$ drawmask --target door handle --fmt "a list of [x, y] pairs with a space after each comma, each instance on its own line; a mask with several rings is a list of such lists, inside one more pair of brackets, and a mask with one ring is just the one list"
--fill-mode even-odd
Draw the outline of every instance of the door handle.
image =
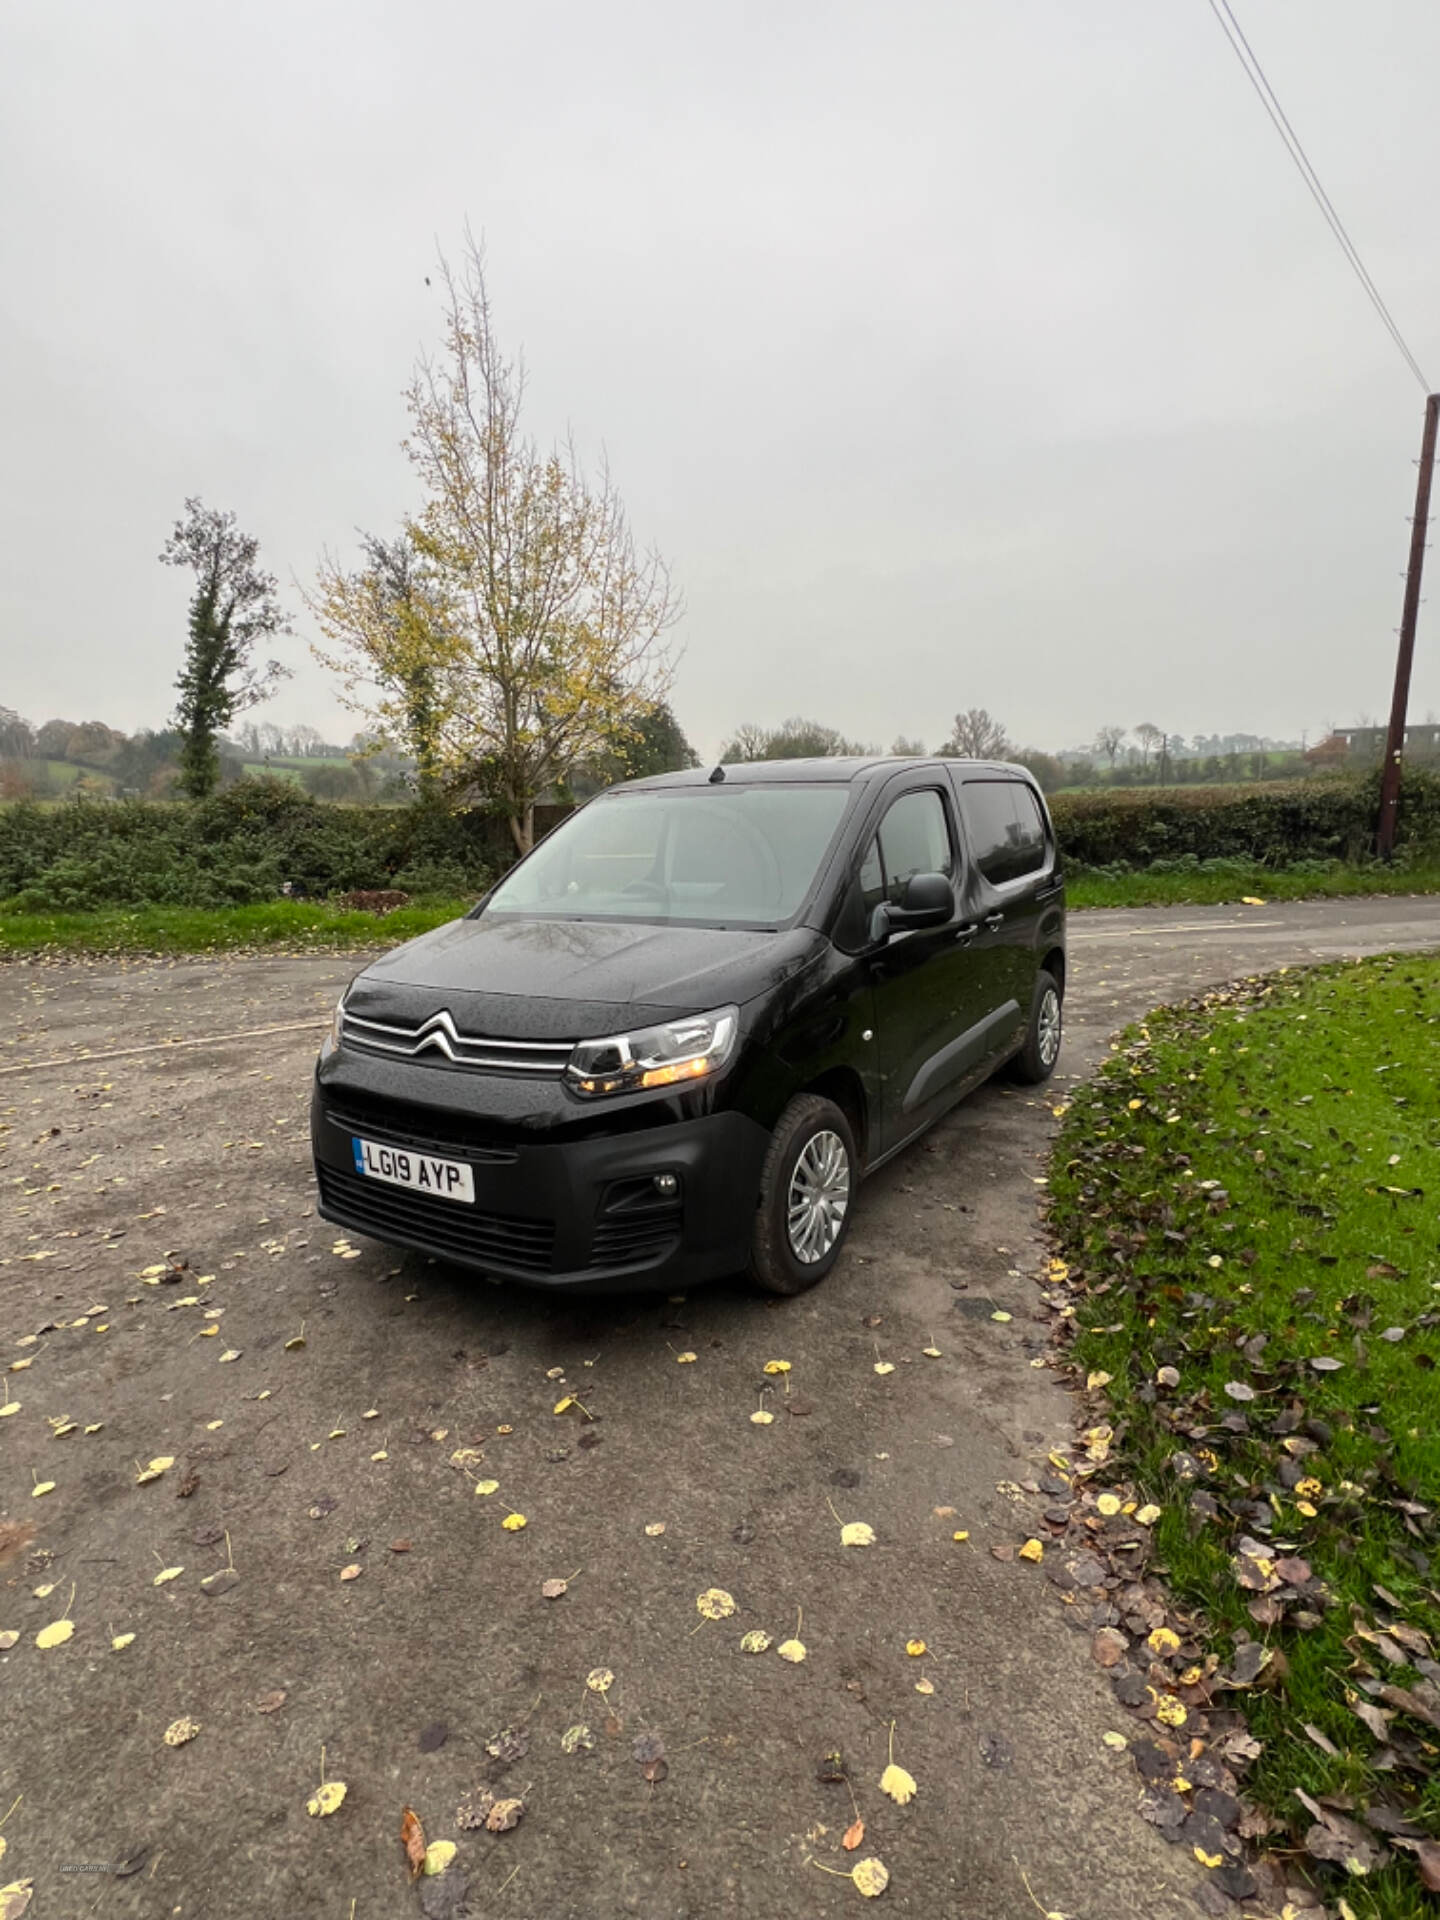
[[1005, 915], [998, 911], [984, 916], [984, 924], [987, 929], [994, 931], [1004, 924]]

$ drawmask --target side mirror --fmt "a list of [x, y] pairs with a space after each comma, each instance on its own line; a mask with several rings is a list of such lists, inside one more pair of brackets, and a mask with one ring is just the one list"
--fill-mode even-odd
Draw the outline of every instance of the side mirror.
[[951, 881], [941, 873], [915, 874], [907, 882], [902, 903], [898, 906], [883, 902], [876, 906], [871, 920], [870, 933], [874, 944], [881, 944], [895, 933], [943, 925], [955, 916], [955, 897]]

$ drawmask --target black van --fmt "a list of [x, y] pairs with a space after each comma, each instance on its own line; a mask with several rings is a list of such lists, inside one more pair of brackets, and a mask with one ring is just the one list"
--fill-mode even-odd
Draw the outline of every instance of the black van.
[[856, 1184], [1006, 1062], [1024, 1081], [1044, 1081], [1058, 1058], [1065, 973], [1063, 880], [1044, 799], [1021, 767], [963, 761], [869, 758], [747, 764], [681, 772], [613, 787], [567, 818], [466, 917], [408, 943], [363, 970], [344, 993], [318, 1061], [311, 1124], [321, 1215], [341, 1226], [504, 1278], [573, 1289], [669, 1288], [747, 1270], [763, 1289], [792, 1295], [818, 1282], [836, 1261], [850, 1222]]

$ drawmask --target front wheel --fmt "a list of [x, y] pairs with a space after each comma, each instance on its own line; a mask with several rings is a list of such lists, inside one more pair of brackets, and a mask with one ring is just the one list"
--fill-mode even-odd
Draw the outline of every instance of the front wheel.
[[750, 1276], [764, 1291], [793, 1296], [817, 1284], [835, 1264], [849, 1228], [854, 1187], [859, 1177], [853, 1130], [841, 1108], [819, 1095], [799, 1095], [787, 1105], [774, 1131], [762, 1172], [749, 1261]]
[[1058, 981], [1048, 971], [1042, 970], [1036, 976], [1030, 1020], [1023, 1047], [1013, 1062], [1012, 1071], [1015, 1078], [1026, 1084], [1040, 1084], [1049, 1078], [1058, 1060], [1062, 1037], [1062, 997]]

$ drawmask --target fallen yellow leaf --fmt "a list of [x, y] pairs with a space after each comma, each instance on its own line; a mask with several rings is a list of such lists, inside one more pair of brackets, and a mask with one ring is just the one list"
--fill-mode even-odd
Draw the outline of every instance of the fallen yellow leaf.
[[682, 1364], [686, 1364], [693, 1363], [697, 1360], [697, 1356], [695, 1352], [688, 1350], [676, 1355], [677, 1363]]
[[112, 1650], [121, 1651], [133, 1642], [136, 1636], [134, 1632], [120, 1634], [111, 1639]]
[[927, 1643], [921, 1638], [912, 1638], [906, 1642], [905, 1652], [912, 1657], [921, 1657], [928, 1651]]
[[768, 1375], [782, 1375], [791, 1371], [791, 1363], [787, 1360], [774, 1359], [765, 1363], [763, 1371]]
[[736, 1611], [736, 1604], [731, 1594], [717, 1587], [713, 1587], [704, 1591], [697, 1597], [696, 1604], [697, 1609], [706, 1619], [719, 1620], [730, 1616]]
[[154, 1577], [152, 1584], [157, 1587], [164, 1585], [180, 1576], [184, 1571], [182, 1565], [164, 1569]]
[[443, 1873], [452, 1862], [458, 1850], [456, 1844], [448, 1840], [438, 1840], [430, 1843], [426, 1848], [422, 1873], [427, 1876], [435, 1876]]
[[36, 1646], [43, 1650], [48, 1650], [68, 1641], [74, 1633], [74, 1622], [68, 1619], [63, 1619], [50, 1624], [36, 1634]]
[[864, 1897], [873, 1898], [882, 1895], [889, 1883], [889, 1872], [879, 1858], [868, 1858], [857, 1863], [850, 1876], [857, 1889]]
[[1040, 1540], [1033, 1538], [1024, 1543], [1018, 1550], [1018, 1557], [1033, 1563], [1040, 1563], [1044, 1556], [1044, 1546]]
[[347, 1791], [347, 1783], [339, 1781], [324, 1782], [307, 1801], [307, 1813], [313, 1817], [323, 1817], [334, 1813], [344, 1801]]
[[476, 1496], [489, 1496], [498, 1491], [499, 1481], [492, 1479], [483, 1479], [476, 1482], [475, 1489]]
[[841, 1532], [841, 1545], [849, 1547], [867, 1547], [875, 1543], [875, 1534], [873, 1528], [866, 1522], [853, 1522], [842, 1525]]
[[501, 1523], [504, 1530], [511, 1531], [518, 1531], [524, 1529], [527, 1524], [526, 1516], [518, 1512], [509, 1512]]
[[918, 1790], [917, 1783], [907, 1770], [891, 1762], [882, 1773], [879, 1784], [881, 1791], [901, 1806], [908, 1804]]
[[805, 1660], [807, 1652], [805, 1645], [796, 1637], [781, 1643], [776, 1650], [779, 1657], [793, 1664], [799, 1664]]
[[201, 1729], [200, 1724], [189, 1715], [181, 1717], [170, 1724], [165, 1731], [163, 1738], [166, 1744], [175, 1747], [188, 1743], [196, 1737]]
[[773, 1423], [775, 1416], [770, 1412], [762, 1409], [753, 1412], [749, 1417], [752, 1424], [767, 1425]]
[[742, 1637], [740, 1645], [742, 1651], [753, 1654], [764, 1653], [772, 1644], [770, 1635], [761, 1630], [751, 1630]]

